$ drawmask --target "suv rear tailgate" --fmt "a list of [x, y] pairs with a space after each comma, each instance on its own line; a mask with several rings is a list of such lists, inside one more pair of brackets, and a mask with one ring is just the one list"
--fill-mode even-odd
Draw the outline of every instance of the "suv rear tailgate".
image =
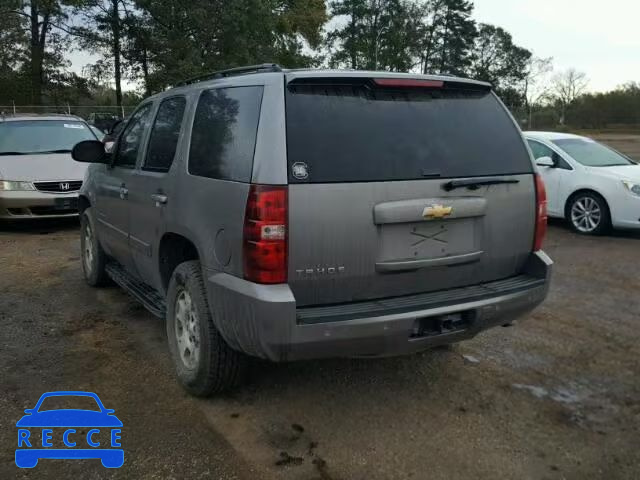
[[[535, 188], [532, 164], [518, 128], [492, 92], [482, 86], [432, 82], [428, 88], [377, 85], [371, 79], [342, 77], [295, 80], [287, 85], [287, 134], [289, 173], [289, 283], [299, 306], [333, 304], [414, 294], [471, 285], [518, 275], [531, 251], [535, 216]], [[444, 186], [452, 179], [482, 180], [488, 178], [511, 182], [469, 189], [464, 187], [448, 191]]]

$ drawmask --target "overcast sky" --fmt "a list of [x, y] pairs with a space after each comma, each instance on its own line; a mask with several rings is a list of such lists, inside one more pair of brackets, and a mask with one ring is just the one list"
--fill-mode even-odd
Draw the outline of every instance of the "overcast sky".
[[[590, 81], [590, 89], [596, 91], [610, 90], [631, 80], [640, 81], [640, 0], [475, 0], [475, 17], [477, 21], [501, 26], [511, 33], [516, 44], [529, 49], [538, 57], [553, 57], [556, 71], [572, 67], [586, 73]], [[73, 69], [80, 72], [83, 65], [96, 60], [87, 54], [76, 52], [72, 55]], [[134, 88], [130, 84], [124, 87]]]
[[640, 0], [475, 0], [475, 18], [481, 22], [494, 24], [503, 27], [512, 34], [515, 43], [530, 50], [538, 57], [553, 57], [556, 71], [572, 67], [586, 73], [590, 81], [590, 89], [599, 91], [612, 89], [631, 80], [640, 81]]

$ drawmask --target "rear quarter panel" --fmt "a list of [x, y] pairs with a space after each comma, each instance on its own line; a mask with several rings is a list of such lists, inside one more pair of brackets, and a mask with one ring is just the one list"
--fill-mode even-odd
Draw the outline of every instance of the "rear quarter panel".
[[255, 149], [252, 182], [266, 184], [286, 184], [286, 150], [284, 125], [283, 74], [267, 74], [253, 76], [238, 77], [193, 89], [189, 95], [190, 102], [185, 130], [185, 141], [182, 145], [181, 164], [176, 166], [176, 173], [175, 198], [168, 213], [167, 230], [184, 235], [197, 246], [203, 266], [210, 272], [223, 272], [242, 278], [243, 271], [242, 247], [244, 215], [250, 183], [215, 179], [191, 175], [188, 170], [188, 161], [194, 115], [201, 92], [209, 88], [217, 88], [262, 85], [264, 89]]

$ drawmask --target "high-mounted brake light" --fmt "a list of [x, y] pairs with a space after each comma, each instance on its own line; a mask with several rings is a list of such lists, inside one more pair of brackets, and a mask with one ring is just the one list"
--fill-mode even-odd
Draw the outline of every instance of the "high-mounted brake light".
[[533, 251], [537, 251], [542, 249], [544, 239], [546, 235], [547, 227], [547, 198], [546, 191], [543, 180], [539, 174], [535, 174], [536, 200], [536, 209], [535, 232], [533, 248]]
[[375, 78], [374, 81], [378, 86], [389, 87], [414, 88], [441, 88], [445, 85], [443, 81], [431, 80], [393, 78]]
[[243, 247], [244, 265], [244, 278], [252, 282], [266, 284], [285, 283], [287, 279], [287, 234], [288, 212], [288, 192], [286, 186], [251, 185], [247, 202], [245, 214]]

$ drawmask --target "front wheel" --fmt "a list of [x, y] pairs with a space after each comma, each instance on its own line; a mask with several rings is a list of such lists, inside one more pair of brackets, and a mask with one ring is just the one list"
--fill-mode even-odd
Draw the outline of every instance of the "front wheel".
[[606, 202], [600, 195], [590, 192], [586, 192], [575, 195], [571, 200], [567, 208], [567, 217], [573, 229], [580, 234], [591, 235], [601, 235], [605, 233], [609, 230], [611, 224], [609, 208]]
[[215, 327], [208, 305], [200, 263], [196, 261], [190, 261], [180, 264], [173, 272], [168, 289], [166, 323], [168, 342], [178, 378], [182, 386], [190, 393], [197, 396], [206, 396], [229, 389], [239, 384], [245, 372], [248, 359], [245, 355], [230, 348]]
[[96, 234], [94, 217], [92, 208], [90, 207], [83, 211], [81, 218], [81, 251], [82, 265], [85, 279], [88, 284], [95, 287], [107, 284], [109, 280], [106, 270], [106, 255], [100, 244]]

